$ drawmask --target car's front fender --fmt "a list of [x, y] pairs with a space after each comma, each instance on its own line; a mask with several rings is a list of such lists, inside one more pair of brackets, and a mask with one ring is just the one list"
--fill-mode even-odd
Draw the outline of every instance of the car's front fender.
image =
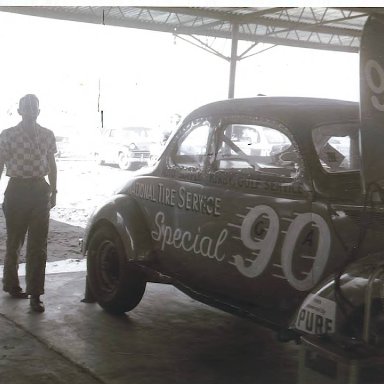
[[104, 225], [112, 226], [119, 235], [121, 239], [127, 256], [129, 261], [146, 261], [150, 256], [152, 249], [153, 251], [152, 240], [143, 213], [135, 200], [127, 195], [120, 194], [112, 197], [94, 211], [86, 226], [83, 242], [83, 253], [86, 254], [88, 249], [89, 241], [95, 230]]

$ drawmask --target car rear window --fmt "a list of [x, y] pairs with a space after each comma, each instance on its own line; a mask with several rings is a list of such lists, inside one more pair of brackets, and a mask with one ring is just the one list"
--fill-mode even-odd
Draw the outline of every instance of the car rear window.
[[330, 173], [334, 173], [352, 171], [356, 171], [360, 169], [359, 141], [358, 138], [358, 123], [338, 123], [335, 124], [319, 126], [312, 131], [312, 139], [321, 165], [326, 172]]

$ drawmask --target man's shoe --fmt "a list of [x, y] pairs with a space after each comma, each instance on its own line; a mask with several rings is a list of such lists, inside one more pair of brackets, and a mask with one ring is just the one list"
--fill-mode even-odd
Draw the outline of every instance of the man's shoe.
[[30, 305], [31, 309], [35, 312], [41, 313], [45, 311], [45, 309], [44, 305], [42, 301], [40, 301], [39, 297], [31, 297], [30, 301]]
[[25, 292], [23, 292], [21, 288], [17, 288], [19, 289], [13, 289], [8, 291], [8, 292], [11, 296], [12, 297], [18, 299], [28, 299], [29, 295]]

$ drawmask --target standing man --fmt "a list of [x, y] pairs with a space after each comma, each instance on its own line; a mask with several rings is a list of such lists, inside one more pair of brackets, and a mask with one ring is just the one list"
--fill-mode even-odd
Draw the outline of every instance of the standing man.
[[[56, 205], [56, 193], [57, 169], [54, 155], [57, 151], [55, 137], [52, 131], [42, 127], [35, 122], [40, 112], [38, 98], [32, 94], [28, 94], [20, 99], [18, 112], [23, 119], [17, 126], [4, 130], [0, 135], [0, 178], [6, 165], [6, 175], [10, 177], [4, 196], [3, 209], [6, 222], [7, 233], [6, 252], [3, 279], [3, 290], [15, 298], [26, 299], [30, 294], [30, 305], [32, 310], [38, 312], [44, 312], [44, 305], [39, 296], [44, 293], [45, 270], [47, 255], [47, 241], [50, 209]], [[19, 282], [18, 273], [19, 255], [28, 231], [28, 237], [26, 251], [26, 292], [21, 289]], [[49, 185], [44, 178], [48, 175]]]

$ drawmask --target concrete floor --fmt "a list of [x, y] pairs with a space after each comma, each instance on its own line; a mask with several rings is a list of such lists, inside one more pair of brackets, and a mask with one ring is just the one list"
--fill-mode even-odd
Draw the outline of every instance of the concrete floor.
[[149, 284], [143, 299], [139, 306], [125, 316], [114, 317], [106, 313], [96, 304], [85, 304], [79, 301], [84, 297], [85, 271], [47, 275], [44, 299], [47, 311], [43, 314], [30, 313], [28, 300], [14, 300], [4, 293], [0, 295], [0, 382], [15, 384], [60, 383], [155, 384], [190, 383], [207, 384], [241, 384], [245, 383], [260, 384], [292, 384], [297, 382], [298, 356], [298, 346], [291, 343], [283, 344], [275, 341], [275, 334], [247, 320], [230, 315], [196, 302], [174, 288], [157, 284]]

